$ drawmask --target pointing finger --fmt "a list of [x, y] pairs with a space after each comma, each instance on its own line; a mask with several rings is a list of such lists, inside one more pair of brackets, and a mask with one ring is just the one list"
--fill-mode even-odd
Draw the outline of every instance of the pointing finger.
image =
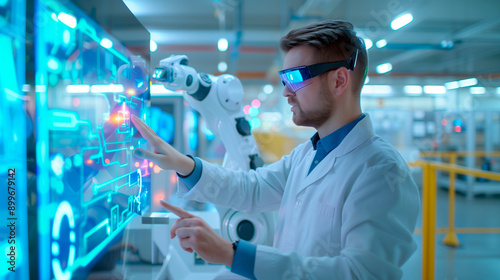
[[190, 218], [197, 217], [193, 215], [180, 207], [170, 204], [163, 200], [160, 200], [160, 204], [165, 208], [175, 214], [181, 218]]

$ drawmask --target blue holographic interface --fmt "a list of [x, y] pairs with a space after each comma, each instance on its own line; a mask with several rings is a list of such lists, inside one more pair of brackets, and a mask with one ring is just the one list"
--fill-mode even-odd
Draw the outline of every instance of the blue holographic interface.
[[[37, 114], [37, 155], [39, 279], [58, 279], [85, 278], [91, 268], [111, 246], [120, 241], [122, 233], [126, 226], [136, 215], [148, 212], [150, 205], [150, 174], [154, 163], [134, 158], [132, 151], [138, 147], [146, 148], [146, 143], [131, 122], [131, 115], [135, 115], [147, 121], [149, 100], [149, 81], [147, 61], [142, 57], [134, 55], [84, 13], [69, 1], [41, 0], [35, 2], [36, 27], [35, 38]], [[108, 262], [118, 261], [104, 258]]]
[[27, 215], [26, 203], [27, 199], [26, 141], [29, 136], [28, 130], [31, 123], [26, 121], [27, 117], [24, 110], [27, 96], [22, 92], [22, 87], [25, 82], [25, 4], [25, 0], [2, 0], [0, 4], [0, 147], [0, 180], [1, 184], [0, 205], [0, 217], [2, 226], [0, 226], [0, 279], [12, 280], [17, 279], [29, 279], [29, 273]]

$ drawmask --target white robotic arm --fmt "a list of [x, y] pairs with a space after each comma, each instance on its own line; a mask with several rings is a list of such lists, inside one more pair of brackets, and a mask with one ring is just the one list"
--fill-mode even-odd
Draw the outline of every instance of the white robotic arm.
[[153, 78], [163, 83], [165, 88], [176, 91], [185, 91], [184, 97], [187, 102], [205, 118], [208, 127], [216, 136], [220, 137], [227, 151], [225, 157], [223, 165], [228, 168], [239, 170], [245, 170], [254, 169], [263, 165], [257, 146], [250, 130], [250, 126], [244, 115], [241, 102], [243, 94], [243, 87], [240, 81], [235, 76], [226, 74], [217, 77], [203, 73], [198, 73], [192, 68], [187, 65], [187, 55], [175, 55], [160, 61], [160, 66], [155, 71]]
[[[210, 130], [221, 139], [226, 149], [223, 166], [235, 170], [244, 170], [255, 169], [263, 165], [256, 143], [242, 109], [243, 87], [239, 79], [232, 75], [227, 74], [216, 76], [200, 73], [187, 65], [189, 59], [184, 55], [174, 55], [160, 61], [160, 65], [155, 70], [153, 79], [160, 81], [167, 89], [185, 92], [184, 99], [204, 117]], [[272, 245], [275, 223], [275, 217], [270, 213], [264, 213], [256, 215], [249, 215], [226, 208], [217, 207], [221, 220], [221, 235], [231, 241], [243, 239], [256, 244]]]

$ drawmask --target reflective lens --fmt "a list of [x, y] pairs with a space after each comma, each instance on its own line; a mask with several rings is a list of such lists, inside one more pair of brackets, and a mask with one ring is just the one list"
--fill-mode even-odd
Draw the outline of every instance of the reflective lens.
[[289, 72], [288, 72], [285, 74], [290, 82], [293, 83], [298, 83], [303, 81], [302, 74], [301, 76], [300, 71], [296, 70], [294, 70]]
[[291, 68], [293, 69], [284, 70], [279, 72], [280, 77], [284, 85], [288, 87], [294, 93], [300, 89], [312, 83], [312, 81], [310, 78], [310, 74], [306, 66], [300, 66], [302, 67]]
[[284, 85], [288, 87], [290, 91], [295, 92], [304, 87], [312, 83], [311, 78], [312, 78], [328, 71], [344, 67], [349, 70], [354, 71], [356, 65], [358, 50], [356, 50], [354, 54], [347, 60], [343, 61], [333, 62], [319, 63], [307, 66], [301, 66], [288, 69], [284, 70], [278, 72], [282, 81]]

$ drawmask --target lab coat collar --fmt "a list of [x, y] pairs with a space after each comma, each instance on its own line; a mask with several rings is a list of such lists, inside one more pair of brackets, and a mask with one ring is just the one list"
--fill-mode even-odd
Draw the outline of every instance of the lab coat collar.
[[[325, 176], [327, 173], [332, 172], [336, 159], [336, 158], [341, 157], [347, 154], [358, 147], [374, 135], [372, 124], [369, 114], [364, 113], [366, 116], [349, 132], [342, 142], [323, 159], [316, 168], [313, 169], [309, 175], [307, 175], [307, 170], [304, 171], [307, 176], [304, 181], [297, 194], [297, 195], [309, 186]], [[312, 150], [312, 143], [310, 142], [311, 148]], [[326, 163], [330, 166], [325, 166]]]
[[327, 154], [337, 147], [351, 130], [355, 127], [358, 122], [362, 120], [365, 116], [365, 114], [361, 114], [361, 116], [331, 133], [320, 139], [318, 132], [315, 133], [310, 139], [312, 143], [314, 150], [317, 150], [317, 146], [320, 142], [323, 147], [326, 153]]
[[374, 136], [373, 128], [369, 114], [365, 113], [366, 116], [358, 123], [344, 139], [336, 149], [331, 152], [335, 157], [340, 157], [345, 155], [353, 150], [369, 139], [370, 137]]

